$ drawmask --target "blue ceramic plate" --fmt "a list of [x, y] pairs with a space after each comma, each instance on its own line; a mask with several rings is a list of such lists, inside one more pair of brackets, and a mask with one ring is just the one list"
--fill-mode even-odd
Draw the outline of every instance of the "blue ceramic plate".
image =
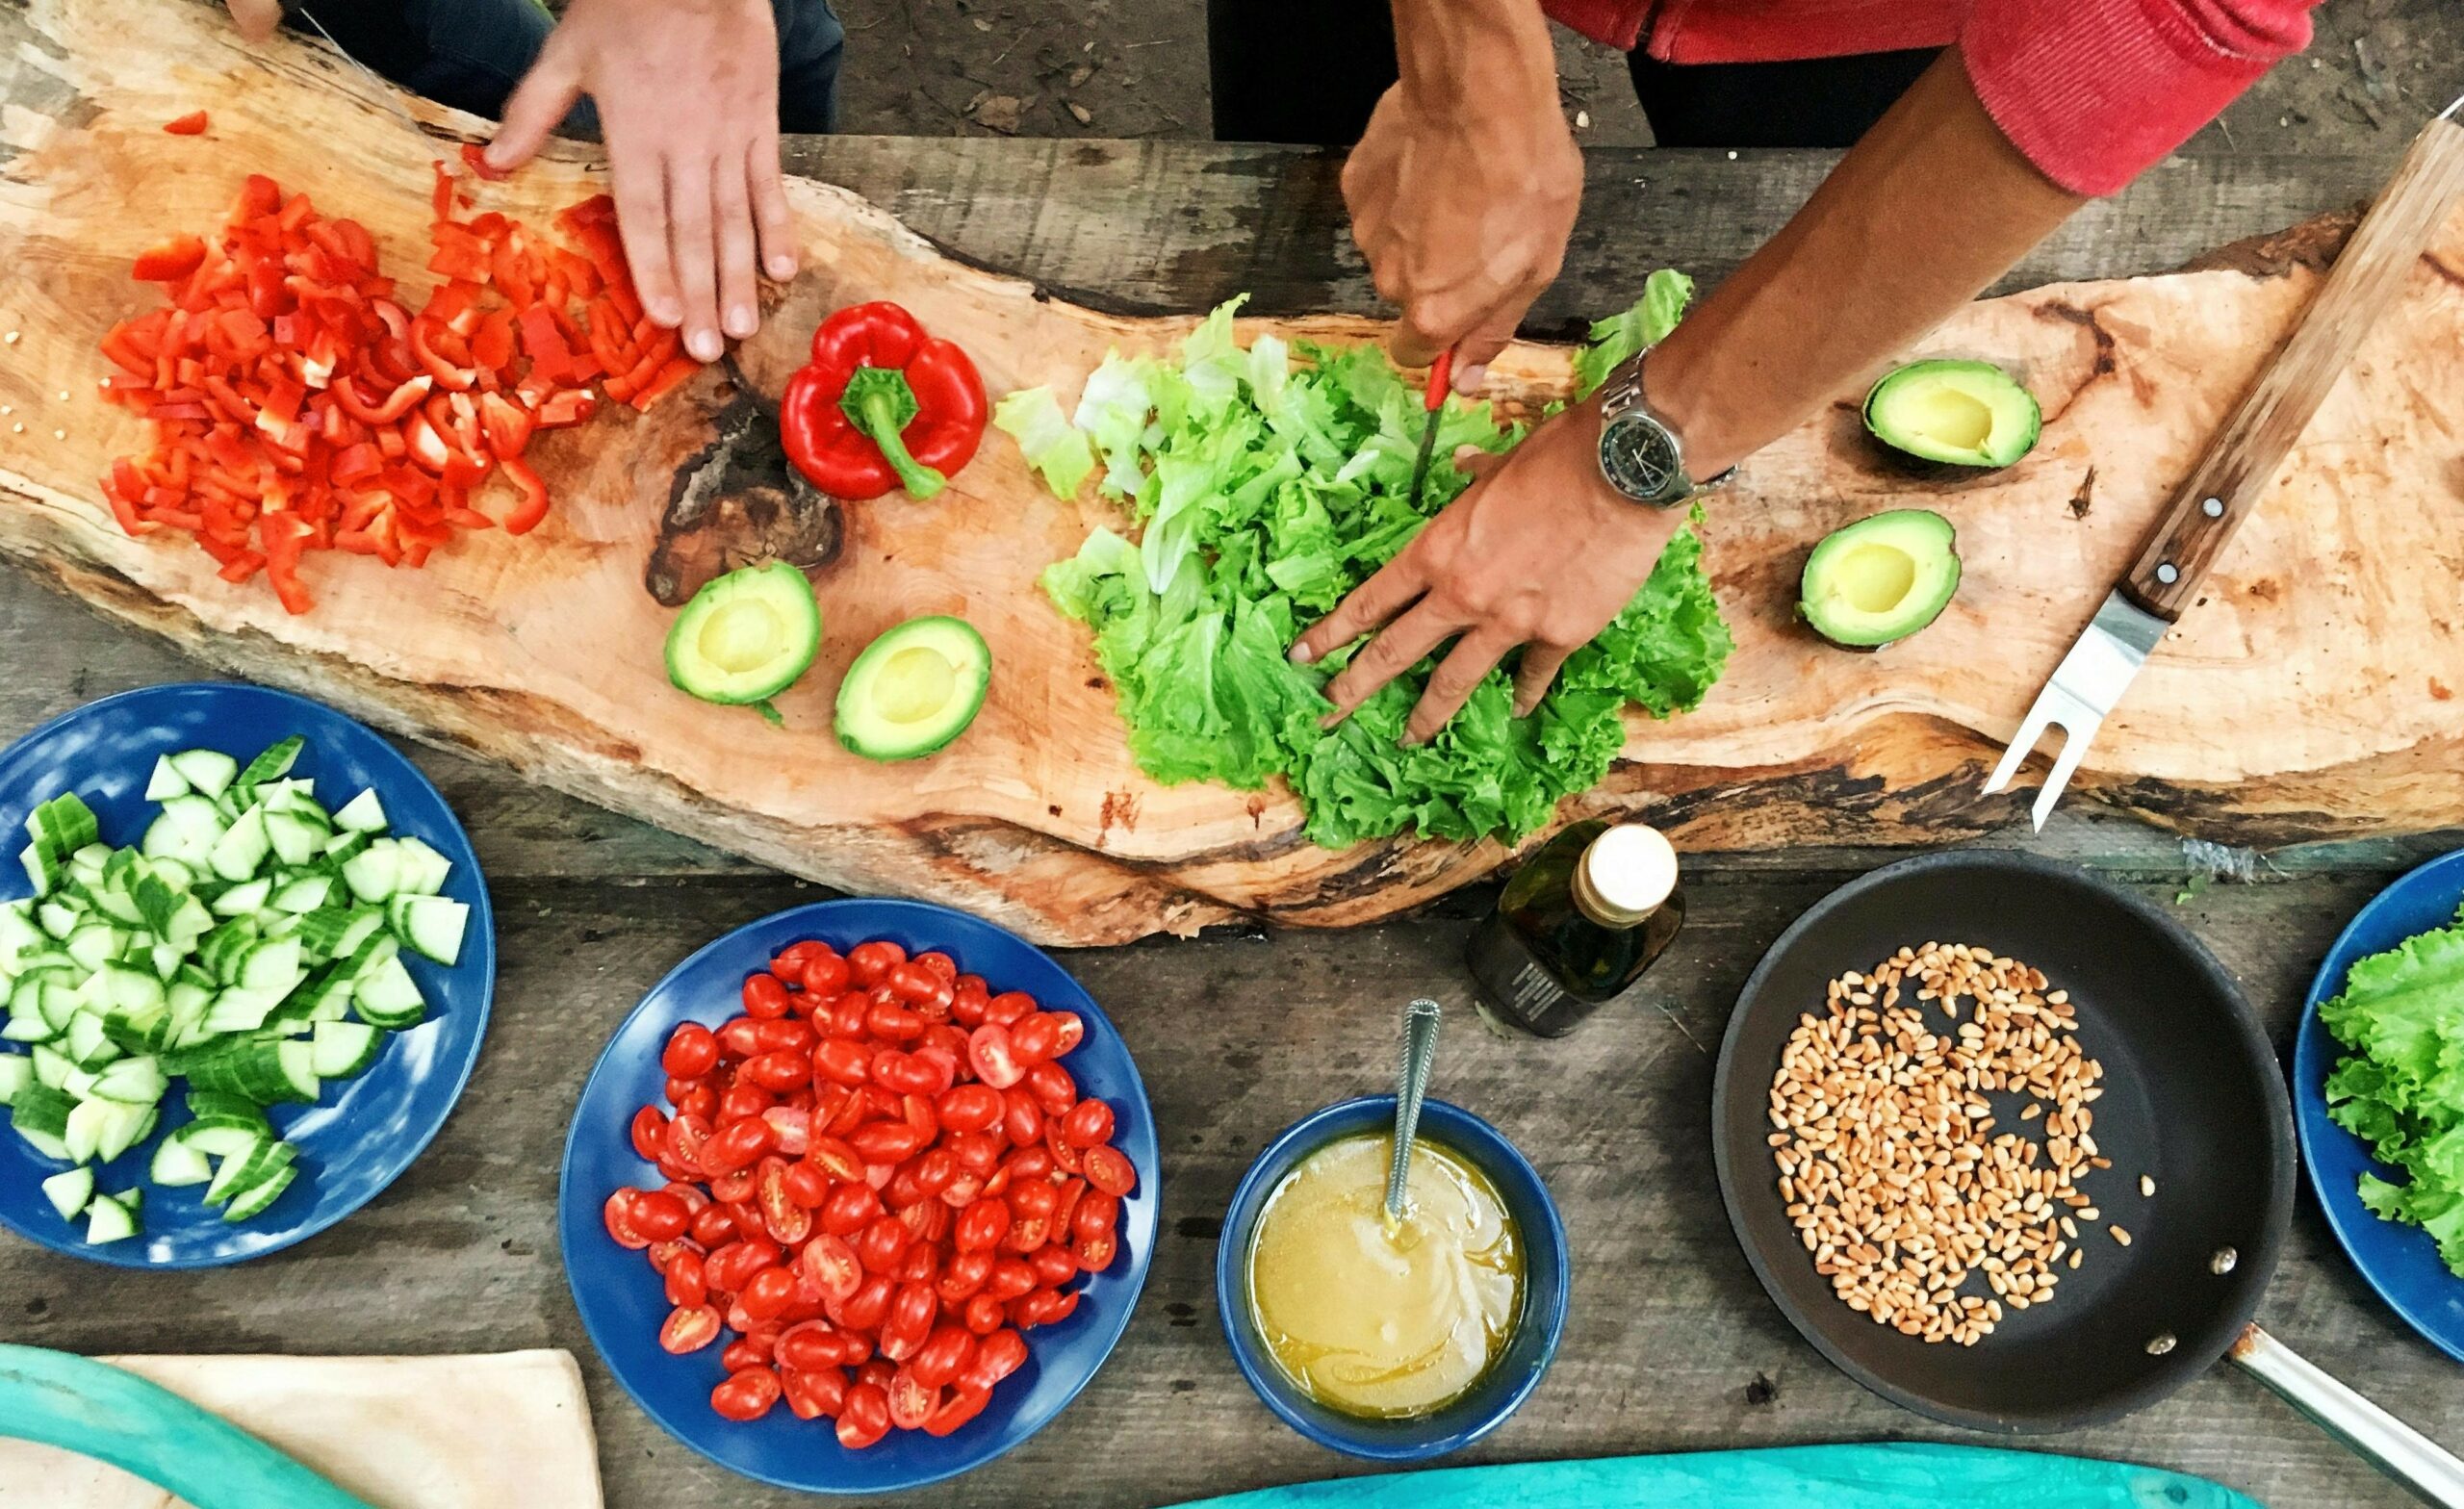
[[[405, 953], [404, 959], [429, 1006], [420, 1026], [390, 1036], [373, 1067], [355, 1080], [328, 1085], [318, 1105], [273, 1108], [275, 1129], [298, 1146], [300, 1176], [268, 1210], [245, 1223], [227, 1223], [200, 1199], [202, 1188], [146, 1188], [140, 1239], [95, 1246], [55, 1214], [37, 1186], [63, 1165], [40, 1157], [13, 1134], [0, 1134], [0, 1223], [55, 1251], [125, 1267], [190, 1268], [227, 1265], [289, 1246], [338, 1223], [384, 1189], [421, 1154], [444, 1123], [476, 1061], [489, 1013], [496, 967], [493, 923], [486, 890], [468, 837], [438, 792], [409, 761], [372, 729], [323, 705], [284, 692], [229, 683], [185, 683], [134, 690], [85, 705], [34, 730], [0, 754], [0, 831], [8, 836], [0, 900], [24, 898], [31, 888], [14, 857], [31, 806], [72, 789], [96, 812], [105, 844], [138, 843], [156, 808], [141, 796], [158, 755], [192, 748], [215, 748], [244, 762], [284, 737], [297, 733], [308, 741], [291, 776], [316, 780], [319, 800], [331, 808], [369, 786], [376, 789], [396, 836], [418, 836], [452, 861], [445, 894], [473, 908], [461, 958], [451, 970]], [[189, 1118], [175, 1082], [157, 1133], [98, 1172], [98, 1188], [114, 1191], [141, 1183], [156, 1142]]]
[[[559, 1225], [565, 1267], [585, 1329], [619, 1383], [669, 1434], [733, 1471], [788, 1489], [830, 1494], [876, 1493], [931, 1484], [982, 1465], [1032, 1436], [1072, 1400], [1103, 1364], [1129, 1321], [1153, 1252], [1160, 1207], [1157, 1141], [1147, 1096], [1119, 1034], [1088, 993], [1049, 957], [1003, 928], [948, 908], [910, 901], [849, 899], [819, 903], [779, 913], [727, 934], [688, 959], [653, 988], [612, 1038], [586, 1085], [570, 1131], [560, 1182]], [[1048, 1009], [1075, 1010], [1087, 1025], [1083, 1043], [1063, 1061], [1084, 1093], [1105, 1099], [1116, 1113], [1116, 1145], [1134, 1162], [1139, 1184], [1121, 1205], [1121, 1255], [1108, 1271], [1081, 1279], [1085, 1297], [1068, 1319], [1028, 1332], [1029, 1360], [997, 1387], [984, 1414], [945, 1438], [901, 1430], [862, 1452], [841, 1448], [828, 1420], [801, 1421], [782, 1404], [757, 1422], [732, 1423], [712, 1413], [708, 1394], [724, 1378], [717, 1343], [682, 1358], [663, 1351], [656, 1335], [669, 1311], [659, 1278], [640, 1252], [622, 1248], [603, 1229], [603, 1204], [618, 1186], [657, 1187], [661, 1178], [629, 1145], [629, 1121], [643, 1104], [665, 1106], [659, 1055], [674, 1027], [689, 1018], [714, 1027], [739, 1012], [742, 983], [790, 943], [819, 937], [842, 951], [869, 938], [886, 938], [913, 953], [937, 948], [1000, 991], [1024, 989]]]
[[2420, 1334], [2457, 1360], [2464, 1361], [2464, 1280], [2447, 1270], [2426, 1232], [2382, 1219], [2362, 1206], [2355, 1186], [2364, 1171], [2401, 1182], [2403, 1175], [2373, 1161], [2367, 1143], [2329, 1119], [2323, 1083], [2344, 1051], [2320, 1020], [2319, 1006], [2342, 991], [2348, 971], [2361, 958], [2393, 948], [2412, 935], [2452, 923], [2464, 895], [2464, 850], [2429, 862], [2406, 874], [2371, 902], [2338, 936], [2312, 985], [2296, 1044], [2293, 1094], [2302, 1155], [2311, 1184], [2339, 1240], [2366, 1280]]

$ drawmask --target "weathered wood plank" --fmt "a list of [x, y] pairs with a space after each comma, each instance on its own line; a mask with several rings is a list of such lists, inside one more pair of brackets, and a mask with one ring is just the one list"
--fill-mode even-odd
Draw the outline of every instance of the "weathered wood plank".
[[[1349, 933], [1156, 944], [1070, 955], [1066, 960], [1121, 1024], [1149, 1085], [1164, 1138], [1165, 1233], [1136, 1321], [1109, 1367], [1054, 1426], [1000, 1463], [935, 1493], [951, 1509], [1055, 1503], [1134, 1507], [1362, 1470], [1284, 1430], [1249, 1396], [1219, 1340], [1212, 1281], [1218, 1217], [1246, 1162], [1277, 1129], [1317, 1106], [1385, 1083], [1394, 1002], [1426, 992], [1456, 1009], [1441, 1052], [1436, 1092], [1491, 1117], [1535, 1157], [1575, 1234], [1575, 1300], [1564, 1353], [1527, 1410], [1465, 1462], [1855, 1439], [1982, 1439], [1933, 1426], [1863, 1394], [1799, 1342], [1749, 1275], [1714, 1191], [1706, 1136], [1712, 1059], [1730, 1002], [1762, 949], [1825, 885], [1800, 877], [1701, 878], [1688, 928], [1633, 1002], [1558, 1043], [1501, 1040], [1474, 1025], [1456, 962], [1468, 924], [1435, 919]], [[193, 1274], [130, 1274], [0, 1241], [0, 1337], [82, 1350], [428, 1351], [563, 1344], [583, 1356], [613, 1509], [796, 1503], [732, 1480], [668, 1441], [611, 1383], [579, 1332], [554, 1252], [553, 1188], [566, 1117], [599, 1043], [656, 976], [717, 931], [816, 894], [784, 879], [738, 875], [693, 882], [499, 882], [505, 973], [490, 1042], [468, 1094], [429, 1154], [358, 1217], [297, 1249], [239, 1268]], [[2037, 1443], [2050, 1449], [2147, 1461], [2210, 1474], [2277, 1505], [2395, 1505], [2405, 1500], [2250, 1381], [2224, 1368], [2132, 1421]], [[2262, 1319], [2287, 1341], [2449, 1442], [2464, 1442], [2464, 1400], [2450, 1362], [2409, 1334], [2359, 1286], [2306, 1199]], [[2184, 909], [2285, 1040], [2314, 961], [2375, 881], [2322, 877], [2258, 889], [2216, 889]]]

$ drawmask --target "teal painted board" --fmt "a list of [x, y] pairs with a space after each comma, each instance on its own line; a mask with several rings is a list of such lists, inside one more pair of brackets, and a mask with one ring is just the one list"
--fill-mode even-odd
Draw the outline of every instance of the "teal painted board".
[[2136, 1465], [2006, 1449], [1915, 1444], [1819, 1445], [1437, 1470], [1288, 1486], [1202, 1500], [1180, 1509], [1601, 1509], [1627, 1504], [1656, 1509], [1971, 1509], [1986, 1503], [2000, 1509], [2262, 1509], [2255, 1500], [2205, 1479]]
[[147, 1380], [110, 1365], [60, 1351], [0, 1343], [0, 1435], [38, 1442], [109, 1463], [187, 1500], [195, 1509], [372, 1509], [365, 1501], [344, 1492], [298, 1462], [224, 1420]]

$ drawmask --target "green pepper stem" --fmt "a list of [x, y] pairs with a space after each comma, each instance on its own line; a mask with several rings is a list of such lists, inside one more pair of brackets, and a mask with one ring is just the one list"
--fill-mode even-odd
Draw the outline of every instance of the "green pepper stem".
[[946, 477], [937, 470], [916, 461], [904, 444], [902, 430], [915, 416], [920, 406], [905, 375], [896, 370], [865, 367], [853, 374], [840, 405], [859, 428], [874, 442], [900, 479], [904, 491], [918, 500], [934, 498], [946, 484]]

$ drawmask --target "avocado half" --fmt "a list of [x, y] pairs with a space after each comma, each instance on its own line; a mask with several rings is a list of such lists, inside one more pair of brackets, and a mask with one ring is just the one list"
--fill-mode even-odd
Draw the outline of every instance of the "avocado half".
[[1996, 468], [2015, 463], [2035, 446], [2041, 429], [2040, 408], [2027, 389], [1999, 368], [1980, 361], [1930, 360], [1900, 367], [1878, 381], [1866, 398], [1862, 414], [1869, 432], [1887, 446], [1922, 459], [1970, 467]]
[[934, 754], [957, 738], [971, 723], [985, 700], [991, 665], [989, 651], [980, 633], [961, 618], [939, 616], [911, 619], [885, 631], [858, 655], [840, 685], [835, 711], [835, 730], [842, 745], [855, 754], [880, 761], [905, 760]]
[[672, 625], [666, 643], [666, 662], [672, 683], [704, 702], [732, 705], [760, 703], [785, 689], [812, 663], [822, 637], [822, 614], [809, 581], [801, 571], [782, 560], [737, 570], [709, 582], [685, 605]]
[[1821, 636], [1846, 648], [1877, 649], [1917, 632], [1934, 622], [1953, 598], [1962, 575], [1953, 527], [1944, 517], [1924, 509], [1887, 511], [1845, 525], [1819, 541], [1805, 564], [1799, 612]]

